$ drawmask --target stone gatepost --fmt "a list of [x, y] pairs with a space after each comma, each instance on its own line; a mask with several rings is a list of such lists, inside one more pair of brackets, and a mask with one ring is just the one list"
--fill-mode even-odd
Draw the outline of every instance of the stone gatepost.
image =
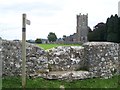
[[118, 56], [119, 48], [119, 44], [115, 43], [107, 42], [87, 42], [89, 43], [85, 43], [83, 46], [85, 47], [85, 59], [86, 63], [85, 65], [88, 70], [89, 71], [93, 73], [93, 77], [110, 77], [116, 74], [118, 74], [119, 70], [119, 60], [118, 58], [119, 54]]

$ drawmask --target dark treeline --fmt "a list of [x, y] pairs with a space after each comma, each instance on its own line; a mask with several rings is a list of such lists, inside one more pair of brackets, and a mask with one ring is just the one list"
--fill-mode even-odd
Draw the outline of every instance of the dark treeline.
[[93, 31], [89, 29], [88, 38], [89, 41], [104, 41], [115, 42], [120, 43], [120, 19], [116, 13], [115, 16], [111, 15], [111, 17], [107, 19], [106, 23], [100, 22], [102, 23], [99, 23], [95, 26], [94, 27]]

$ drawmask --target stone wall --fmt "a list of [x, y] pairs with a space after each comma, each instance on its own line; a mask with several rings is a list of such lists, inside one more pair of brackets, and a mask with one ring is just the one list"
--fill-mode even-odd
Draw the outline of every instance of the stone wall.
[[[83, 47], [79, 46], [61, 46], [53, 48], [47, 51], [45, 51], [37, 46], [32, 44], [26, 43], [26, 57], [27, 61], [26, 62], [27, 74], [28, 76], [37, 75], [37, 73], [41, 73], [43, 77], [48, 75], [49, 72], [54, 71], [73, 71], [86, 70], [90, 73], [86, 76], [85, 75], [86, 78], [98, 77], [110, 77], [120, 72], [120, 54], [118, 54], [120, 51], [119, 45], [117, 43], [103, 42], [90, 42], [84, 44]], [[21, 41], [12, 41], [2, 40], [2, 45], [0, 49], [0, 53], [2, 53], [1, 57], [2, 59], [2, 75], [5, 76], [12, 76], [21, 75], [22, 60], [21, 57]], [[79, 77], [80, 75], [75, 74], [79, 79], [82, 77]]]
[[105, 42], [89, 42], [87, 43], [86, 43], [83, 45], [85, 50], [83, 51], [85, 51], [85, 55], [86, 65], [85, 65], [88, 70], [89, 71], [93, 73], [95, 77], [109, 77], [115, 74], [118, 74], [119, 70], [119, 60], [118, 58], [119, 54], [118, 56], [119, 48], [119, 44], [115, 43]]
[[49, 68], [51, 71], [66, 71], [77, 70], [81, 68], [81, 70], [84, 66], [84, 47], [78, 46], [61, 46], [54, 48], [48, 51]]
[[120, 42], [119, 45], [118, 55], [119, 67], [118, 65], [119, 73], [120, 75]]
[[[1, 48], [2, 56], [1, 55], [2, 61], [2, 75], [5, 76], [12, 76], [21, 75], [22, 71], [21, 73], [22, 69], [22, 64], [21, 49], [22, 46], [20, 41], [12, 41], [2, 40], [2, 44]], [[27, 75], [30, 76], [28, 75], [33, 74], [40, 69], [47, 69], [48, 67], [48, 63], [47, 65], [48, 59], [46, 56], [47, 53], [42, 49], [34, 45], [30, 44], [27, 43], [26, 46], [26, 67]]]

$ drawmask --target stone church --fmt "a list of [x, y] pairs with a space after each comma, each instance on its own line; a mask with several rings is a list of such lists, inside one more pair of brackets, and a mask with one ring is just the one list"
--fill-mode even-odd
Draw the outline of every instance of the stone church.
[[88, 26], [88, 14], [84, 15], [86, 14], [81, 14], [80, 12], [80, 14], [76, 16], [77, 20], [76, 33], [75, 33], [72, 35], [66, 37], [65, 39], [65, 43], [83, 43], [87, 42]]

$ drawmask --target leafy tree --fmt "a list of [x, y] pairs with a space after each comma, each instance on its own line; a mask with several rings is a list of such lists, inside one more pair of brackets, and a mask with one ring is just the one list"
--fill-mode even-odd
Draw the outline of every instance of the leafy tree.
[[89, 26], [88, 28], [88, 32], [92, 32], [92, 30]]
[[38, 37], [35, 41], [35, 43], [41, 44], [42, 42], [43, 41], [39, 38]]
[[88, 36], [88, 40], [91, 41], [108, 41], [113, 42], [120, 43], [120, 19], [116, 13], [115, 16], [111, 15], [111, 17], [107, 18], [107, 19], [106, 23], [99, 23], [94, 27], [93, 31], [89, 31]]
[[117, 13], [115, 16], [111, 15], [111, 17], [107, 19], [106, 26], [107, 24], [107, 41], [118, 42], [119, 42], [119, 34], [120, 36], [119, 32], [120, 26], [119, 19], [117, 15]]
[[106, 24], [102, 22], [100, 23], [99, 23], [95, 26], [94, 27], [93, 31], [91, 30], [89, 30], [88, 36], [88, 40], [91, 41], [106, 41], [107, 32], [106, 29]]
[[63, 35], [63, 39], [65, 42], [66, 35]]
[[57, 39], [57, 37], [55, 33], [51, 32], [49, 33], [47, 39], [48, 37], [49, 42], [55, 42]]

